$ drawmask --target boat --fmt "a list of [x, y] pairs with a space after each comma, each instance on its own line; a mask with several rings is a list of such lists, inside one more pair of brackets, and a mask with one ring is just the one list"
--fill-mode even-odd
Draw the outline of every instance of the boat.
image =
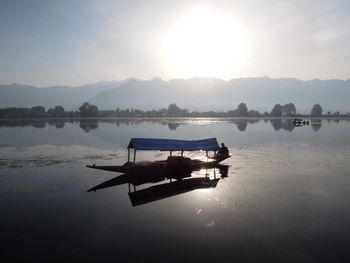
[[[212, 138], [200, 140], [186, 140], [164, 139], [142, 138], [132, 138], [129, 143], [127, 148], [128, 150], [128, 161], [122, 165], [109, 166], [87, 165], [88, 168], [103, 170], [128, 174], [141, 175], [147, 175], [181, 173], [191, 172], [205, 168], [214, 168], [221, 162], [230, 157], [230, 155], [217, 155], [216, 153], [220, 148], [216, 139], [217, 138]], [[156, 151], [170, 151], [170, 156], [165, 160], [156, 161], [150, 162], [136, 162], [136, 154], [137, 150]], [[182, 156], [185, 151], [206, 151], [207, 161], [198, 160]], [[133, 161], [130, 161], [130, 152], [132, 148], [134, 152]], [[182, 154], [176, 157], [171, 154], [176, 151]], [[212, 158], [209, 157], [209, 151], [215, 152]]]
[[306, 121], [302, 119], [298, 119], [297, 118], [293, 119], [294, 128], [295, 127], [303, 127], [305, 125], [309, 125], [309, 121], [308, 120]]

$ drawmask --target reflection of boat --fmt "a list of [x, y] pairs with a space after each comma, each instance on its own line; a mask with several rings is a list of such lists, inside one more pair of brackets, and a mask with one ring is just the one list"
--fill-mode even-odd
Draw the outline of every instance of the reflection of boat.
[[173, 178], [177, 180], [180, 180], [187, 177], [191, 177], [191, 173], [183, 173], [185, 174], [180, 174], [177, 176], [169, 177], [168, 175], [164, 174], [156, 174], [147, 176], [130, 174], [123, 174], [100, 184], [88, 190], [88, 192], [92, 191], [96, 191], [102, 189], [111, 187], [124, 184], [131, 184], [135, 186], [136, 186], [149, 183], [155, 183], [163, 181], [167, 179], [171, 179]]
[[[104, 182], [88, 190], [88, 192], [95, 191], [119, 185], [126, 184], [131, 184], [137, 186], [149, 183], [157, 183], [169, 179], [181, 180], [192, 176], [191, 172], [186, 173], [170, 174], [151, 174], [148, 176], [129, 174], [123, 174], [114, 178]], [[217, 168], [220, 175], [222, 179], [228, 176], [228, 165], [217, 165], [214, 171], [214, 177], [216, 177], [216, 170]]]
[[[220, 179], [228, 177], [228, 172], [229, 166], [225, 165], [218, 165], [217, 168], [209, 169], [205, 170], [205, 177], [192, 177], [192, 173], [181, 173], [169, 175], [167, 174], [157, 174], [146, 176], [130, 174], [123, 174], [100, 184], [88, 190], [90, 192], [112, 187], [124, 184], [128, 184], [129, 192], [129, 197], [133, 206], [136, 206], [151, 202], [170, 197], [198, 189], [215, 188]], [[150, 183], [155, 185], [139, 190], [135, 187]], [[160, 182], [168, 180], [168, 182], [159, 184], [155, 184]], [[213, 179], [208, 176], [212, 171]], [[219, 176], [221, 177], [217, 179], [217, 171]], [[133, 191], [131, 191], [131, 185], [133, 185]]]
[[295, 118], [294, 120], [293, 118], [293, 123], [295, 127], [302, 127], [304, 125], [309, 125], [309, 121], [306, 121], [302, 119], [299, 119]]
[[132, 204], [134, 206], [142, 205], [151, 202], [166, 198], [198, 189], [215, 188], [217, 184], [220, 179], [219, 178], [211, 179], [207, 177], [196, 177], [198, 178], [193, 178], [176, 181], [158, 185], [152, 186], [148, 188], [132, 192], [129, 192], [129, 196]]
[[[128, 147], [128, 162], [119, 166], [106, 166], [88, 165], [87, 167], [95, 169], [139, 175], [146, 175], [180, 173], [189, 172], [204, 168], [212, 168], [218, 165], [222, 161], [230, 157], [229, 155], [211, 159], [207, 158], [207, 161], [193, 160], [183, 156], [183, 151], [206, 151], [207, 156], [208, 158], [208, 151], [214, 151], [214, 157], [220, 148], [215, 138], [200, 140], [179, 140], [157, 139], [134, 138], [130, 140]], [[136, 150], [151, 150], [170, 151], [170, 155], [166, 160], [150, 162], [135, 162], [136, 156]], [[134, 149], [134, 157], [133, 162], [130, 162], [130, 149]], [[172, 151], [180, 151], [182, 156], [172, 156]]]

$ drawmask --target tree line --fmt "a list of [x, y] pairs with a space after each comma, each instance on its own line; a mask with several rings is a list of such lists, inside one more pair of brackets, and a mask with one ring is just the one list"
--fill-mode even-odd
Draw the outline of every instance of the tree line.
[[47, 110], [42, 106], [37, 106], [29, 108], [12, 107], [0, 109], [0, 117], [4, 118], [35, 118], [48, 117], [53, 118], [57, 117], [61, 118], [74, 117], [99, 117], [99, 111], [97, 106], [90, 104], [86, 102], [79, 108], [79, 111], [66, 111], [63, 106], [57, 105], [56, 107], [47, 109]]
[[259, 113], [259, 111], [252, 109], [249, 110], [245, 103], [240, 103], [235, 110], [223, 111], [206, 111], [202, 112], [196, 111], [190, 111], [187, 109], [182, 109], [175, 103], [170, 104], [167, 108], [156, 110], [148, 110], [148, 111], [137, 109], [123, 109], [117, 108], [114, 110], [99, 110], [97, 106], [86, 102], [80, 106], [78, 111], [66, 111], [62, 106], [58, 105], [53, 108], [46, 109], [42, 106], [37, 106], [30, 108], [22, 108], [16, 107], [4, 108], [0, 108], [0, 118], [40, 118], [44, 117], [51, 118], [68, 118], [91, 117], [300, 117], [304, 116], [319, 117], [350, 117], [350, 113], [342, 114], [339, 111], [332, 113], [328, 111], [325, 115], [320, 104], [314, 104], [309, 115], [298, 114], [295, 106], [292, 102], [284, 105], [278, 104], [274, 105], [270, 112]]

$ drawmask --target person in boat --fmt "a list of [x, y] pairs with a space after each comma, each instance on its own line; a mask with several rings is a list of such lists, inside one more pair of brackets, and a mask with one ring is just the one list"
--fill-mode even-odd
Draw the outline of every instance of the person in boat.
[[216, 155], [216, 159], [218, 159], [227, 158], [229, 155], [229, 151], [227, 147], [226, 147], [224, 143], [221, 143], [221, 147], [217, 154]]

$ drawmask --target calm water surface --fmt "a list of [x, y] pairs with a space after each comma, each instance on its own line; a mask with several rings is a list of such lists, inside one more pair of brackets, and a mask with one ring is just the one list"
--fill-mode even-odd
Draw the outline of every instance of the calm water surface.
[[[350, 148], [350, 121], [317, 121], [308, 126], [296, 127], [286, 120], [263, 121], [243, 120], [225, 121], [202, 119], [198, 120], [127, 121], [35, 122], [0, 121], [0, 252], [0, 262], [27, 261], [61, 262], [66, 261], [149, 262], [246, 262], [256, 261], [277, 262], [348, 262], [348, 250], [350, 239]], [[115, 165], [124, 163], [127, 158], [126, 147], [131, 137], [144, 137], [194, 139], [217, 137], [219, 142], [225, 142], [233, 156], [223, 163], [229, 166], [228, 171], [212, 170], [194, 172], [191, 178], [206, 176], [219, 179], [215, 188], [196, 189], [178, 194], [172, 193], [166, 198], [155, 198], [133, 207], [128, 193], [129, 184], [113, 185], [94, 192], [86, 191], [121, 174], [85, 168], [87, 164]], [[168, 153], [152, 152], [141, 152], [137, 156], [138, 160], [165, 159]], [[155, 185], [148, 182], [130, 186], [130, 191], [139, 191]], [[202, 157], [203, 153], [189, 153], [191, 158]], [[154, 183], [158, 185], [170, 183], [169, 179]]]

